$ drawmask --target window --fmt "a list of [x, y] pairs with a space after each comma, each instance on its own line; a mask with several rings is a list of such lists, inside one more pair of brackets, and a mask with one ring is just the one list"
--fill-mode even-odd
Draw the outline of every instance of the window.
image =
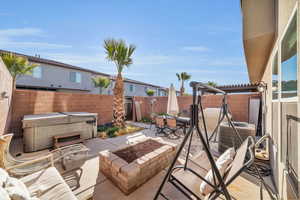
[[283, 98], [287, 98], [292, 99], [297, 96], [297, 14], [295, 14], [286, 32], [281, 44], [281, 97]]
[[39, 66], [35, 67], [32, 71], [32, 76], [35, 78], [40, 78], [38, 79], [42, 78], [42, 68]]
[[272, 65], [272, 99], [274, 100], [278, 99], [278, 76], [279, 78], [278, 73], [278, 55], [276, 52]]
[[76, 83], [81, 83], [81, 74], [78, 72], [70, 72], [70, 81]]
[[129, 90], [130, 92], [134, 92], [134, 85], [130, 84], [129, 86]]
[[144, 87], [144, 91], [147, 92], [148, 88], [149, 87]]

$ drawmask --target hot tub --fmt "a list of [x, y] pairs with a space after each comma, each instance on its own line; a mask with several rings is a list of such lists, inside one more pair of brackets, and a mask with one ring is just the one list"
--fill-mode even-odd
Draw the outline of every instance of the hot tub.
[[[238, 148], [239, 140], [231, 126], [230, 126], [228, 122], [223, 122], [220, 124], [219, 135], [218, 133], [219, 138], [219, 142], [218, 149], [220, 153], [224, 152], [228, 147], [233, 147]], [[245, 122], [236, 122], [236, 121], [232, 123], [236, 126], [235, 127], [242, 138], [242, 140], [244, 140], [249, 136], [255, 136], [256, 134], [256, 129], [254, 124], [250, 124]]]
[[25, 147], [24, 148], [24, 152], [29, 152], [41, 150], [53, 147], [53, 136], [62, 135], [74, 132], [80, 132], [81, 139], [87, 139], [95, 137], [97, 132], [97, 113], [77, 112], [65, 112], [63, 113], [54, 113], [34, 115], [25, 115], [22, 120], [23, 126], [23, 138]]

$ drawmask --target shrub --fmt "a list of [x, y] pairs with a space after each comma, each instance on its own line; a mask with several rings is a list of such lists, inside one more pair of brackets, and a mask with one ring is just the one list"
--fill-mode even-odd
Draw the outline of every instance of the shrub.
[[143, 117], [141, 120], [141, 122], [146, 123], [150, 123], [151, 121], [151, 119], [147, 117]]
[[147, 95], [150, 96], [154, 96], [155, 91], [150, 89], [149, 88], [146, 92]]
[[106, 131], [108, 137], [114, 137], [117, 135], [115, 133], [120, 130], [119, 129], [118, 127], [110, 127], [112, 128], [108, 128]]
[[109, 128], [106, 126], [100, 125], [102, 126], [98, 126], [97, 129], [98, 132], [104, 132]]

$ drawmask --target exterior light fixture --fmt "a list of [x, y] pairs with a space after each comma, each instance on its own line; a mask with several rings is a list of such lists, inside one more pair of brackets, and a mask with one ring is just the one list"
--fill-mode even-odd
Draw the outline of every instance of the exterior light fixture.
[[267, 88], [267, 84], [266, 83], [262, 81], [262, 83], [261, 81], [257, 87], [257, 91], [261, 93], [265, 92]]
[[4, 91], [5, 92], [2, 92], [0, 96], [2, 100], [3, 99], [8, 99], [10, 97], [6, 94], [8, 93]]

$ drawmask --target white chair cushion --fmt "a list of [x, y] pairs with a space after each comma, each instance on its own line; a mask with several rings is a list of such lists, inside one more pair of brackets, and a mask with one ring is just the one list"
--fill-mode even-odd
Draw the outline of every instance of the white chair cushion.
[[41, 200], [47, 200], [51, 199], [60, 200], [77, 200], [77, 199], [69, 187], [54, 166], [27, 176], [21, 178], [22, 182], [27, 186], [31, 196], [35, 196]]
[[9, 176], [8, 174], [4, 169], [0, 168], [0, 187], [4, 187], [5, 183], [6, 183]]
[[0, 199], [3, 200], [11, 200], [7, 192], [4, 188], [0, 187]]
[[[229, 148], [217, 159], [216, 164], [221, 176], [223, 177], [225, 173], [227, 168], [233, 160], [234, 158], [235, 152], [234, 148]], [[214, 190], [214, 188], [204, 181], [203, 181], [200, 186], [200, 190], [201, 194], [206, 195], [210, 193]], [[215, 185], [220, 184], [216, 176], [216, 183], [214, 184], [214, 181], [212, 169], [211, 168], [207, 174], [206, 174], [205, 178], [206, 180], [214, 185]]]
[[25, 185], [21, 180], [11, 177], [9, 177], [5, 185], [5, 189], [9, 195], [9, 196], [11, 199], [12, 200], [29, 200], [31, 199], [30, 194]]
[[217, 159], [216, 164], [221, 165], [225, 165], [227, 166], [232, 162], [235, 155], [235, 151], [234, 148], [230, 148], [228, 149]]

